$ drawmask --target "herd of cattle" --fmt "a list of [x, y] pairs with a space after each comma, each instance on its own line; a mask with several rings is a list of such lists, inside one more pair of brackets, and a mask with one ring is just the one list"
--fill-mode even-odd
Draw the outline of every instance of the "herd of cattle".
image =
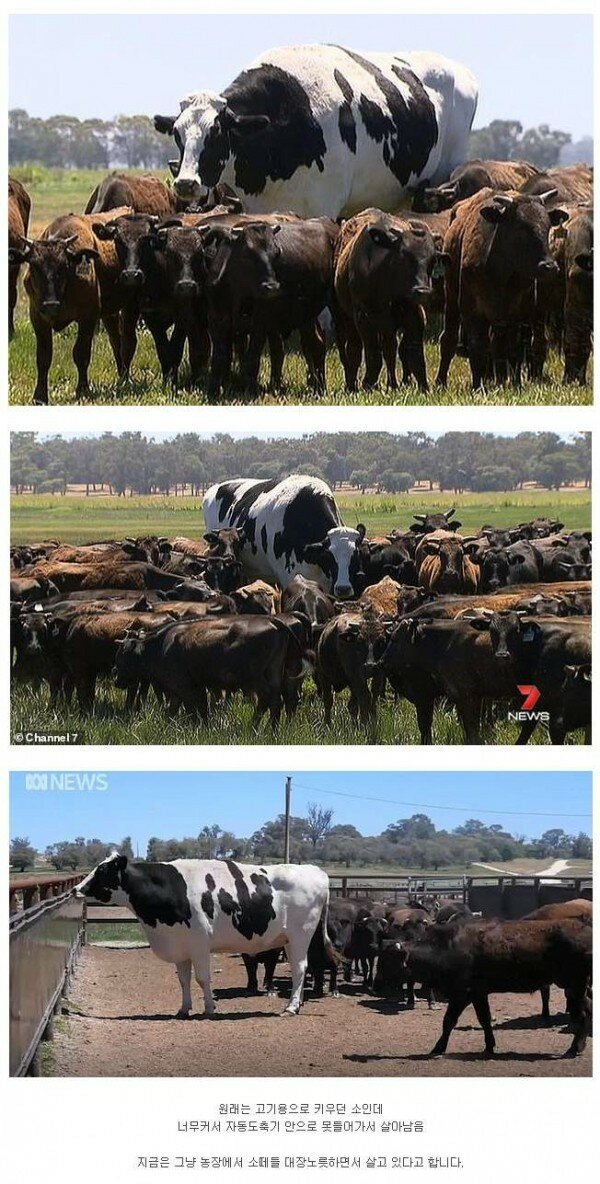
[[211, 953], [220, 951], [241, 954], [246, 968], [248, 992], [258, 992], [257, 965], [264, 963], [264, 991], [275, 994], [274, 975], [280, 956], [288, 958], [292, 981], [291, 996], [284, 1014], [297, 1014], [302, 1004], [306, 974], [312, 975], [312, 996], [322, 995], [327, 972], [331, 996], [336, 994], [339, 971], [349, 983], [357, 966], [365, 990], [405, 1000], [407, 1008], [415, 1008], [415, 985], [422, 986], [430, 1009], [438, 998], [448, 1001], [441, 1034], [430, 1055], [443, 1055], [461, 1013], [472, 1003], [485, 1036], [485, 1056], [493, 1055], [495, 1043], [488, 996], [497, 992], [542, 992], [542, 1017], [549, 1017], [549, 987], [554, 984], [564, 989], [573, 1040], [565, 1056], [582, 1054], [591, 1017], [592, 903], [584, 898], [544, 906], [516, 922], [476, 918], [465, 904], [452, 900], [406, 901], [405, 908], [369, 900], [329, 899], [328, 877], [322, 869], [308, 865], [251, 866], [230, 860], [179, 860], [155, 863], [135, 862], [115, 852], [88, 874], [75, 891], [90, 902], [125, 905], [139, 918], [153, 952], [164, 961], [175, 964], [182, 991], [180, 1018], [188, 1018], [192, 1010], [191, 971], [203, 990], [206, 1016], [216, 1013], [211, 986]]
[[437, 383], [445, 387], [454, 355], [468, 354], [474, 390], [491, 381], [520, 383], [523, 365], [532, 380], [541, 381], [549, 342], [564, 353], [564, 381], [586, 384], [592, 337], [593, 253], [592, 171], [585, 165], [541, 172], [525, 164], [485, 161], [459, 167], [451, 183], [419, 193], [413, 200], [419, 211], [366, 209], [340, 224], [328, 218], [304, 219], [292, 213], [246, 214], [233, 191], [212, 190], [201, 212], [178, 212], [175, 192], [156, 177], [111, 176], [92, 195], [86, 213], [61, 215], [34, 240], [27, 238], [30, 199], [18, 181], [9, 181], [10, 329], [17, 297], [19, 265], [26, 263], [25, 287], [37, 346], [36, 403], [47, 403], [54, 334], [75, 322], [78, 332], [73, 352], [79, 398], [90, 396], [88, 376], [94, 336], [100, 320], [106, 329], [120, 380], [129, 380], [141, 323], [152, 336], [163, 380], [176, 384], [186, 342], [193, 385], [206, 380], [209, 398], [216, 401], [231, 382], [234, 356], [239, 364], [239, 388], [256, 395], [263, 352], [270, 354], [270, 390], [281, 389], [285, 351], [295, 333], [307, 366], [308, 384], [315, 394], [324, 393], [328, 326], [332, 324], [348, 390], [377, 387], [384, 362], [389, 388], [397, 389], [397, 356], [401, 361], [403, 383], [414, 379], [422, 390], [428, 390], [424, 343], [428, 319], [443, 316]]
[[[540, 723], [547, 725], [553, 744], [582, 728], [588, 743], [591, 735], [591, 531], [564, 531], [560, 521], [540, 518], [506, 529], [484, 525], [476, 535], [461, 535], [454, 512], [416, 514], [410, 527], [368, 539], [364, 526], [344, 527], [331, 489], [318, 478], [295, 476], [279, 481], [236, 480], [213, 486], [204, 497], [206, 532], [203, 539], [146, 537], [69, 546], [54, 540], [11, 548], [12, 681], [48, 687], [53, 707], [76, 693], [81, 711], [93, 711], [97, 682], [109, 678], [126, 693], [126, 707], [135, 714], [152, 690], [170, 716], [182, 709], [207, 723], [224, 696], [243, 695], [255, 703], [254, 726], [268, 713], [275, 728], [283, 710], [291, 718], [302, 700], [305, 679], [311, 674], [329, 726], [335, 696], [345, 691], [351, 719], [372, 742], [378, 737], [378, 706], [388, 698], [406, 699], [414, 706], [422, 743], [431, 742], [434, 707], [455, 708], [467, 743], [480, 743], [497, 703], [522, 725], [518, 743], [526, 743]], [[538, 688], [538, 711], [522, 711], [522, 688]]]

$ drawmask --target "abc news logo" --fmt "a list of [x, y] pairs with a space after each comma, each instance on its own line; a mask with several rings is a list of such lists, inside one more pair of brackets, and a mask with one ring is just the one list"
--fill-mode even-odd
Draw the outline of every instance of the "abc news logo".
[[43, 772], [25, 773], [25, 788], [29, 791], [45, 792], [49, 791], [68, 792], [105, 792], [108, 788], [108, 775], [103, 773], [83, 773], [71, 772], [65, 773]]
[[527, 721], [548, 722], [550, 717], [548, 712], [544, 711], [534, 711], [541, 697], [541, 693], [535, 685], [520, 685], [516, 688], [523, 697], [523, 704], [519, 711], [508, 712], [508, 720], [515, 722], [523, 722]]

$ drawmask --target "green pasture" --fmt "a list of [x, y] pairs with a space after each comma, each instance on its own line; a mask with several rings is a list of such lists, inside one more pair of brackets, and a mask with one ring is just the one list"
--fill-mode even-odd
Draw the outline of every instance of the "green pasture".
[[[179, 535], [200, 539], [204, 531], [201, 497], [122, 496], [34, 495], [13, 495], [11, 503], [11, 542], [16, 545], [51, 538], [70, 543], [83, 543], [104, 538], [133, 537], [149, 533], [171, 537]], [[347, 525], [363, 522], [369, 535], [388, 532], [394, 527], [408, 527], [414, 511], [446, 509], [455, 504], [463, 533], [472, 533], [484, 524], [511, 526], [537, 516], [559, 516], [567, 529], [588, 529], [591, 522], [591, 493], [589, 489], [576, 488], [557, 492], [540, 489], [501, 493], [465, 493], [458, 495], [436, 491], [413, 494], [362, 494], [358, 491], [338, 490], [335, 496]]]

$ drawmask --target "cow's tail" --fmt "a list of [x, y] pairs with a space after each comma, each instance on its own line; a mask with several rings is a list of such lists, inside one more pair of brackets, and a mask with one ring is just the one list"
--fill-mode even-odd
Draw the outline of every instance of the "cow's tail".
[[327, 897], [322, 908], [321, 915], [317, 928], [323, 948], [324, 957], [332, 966], [338, 966], [342, 964], [344, 960], [342, 955], [335, 947], [329, 936], [327, 929], [329, 897], [329, 892], [327, 892]]

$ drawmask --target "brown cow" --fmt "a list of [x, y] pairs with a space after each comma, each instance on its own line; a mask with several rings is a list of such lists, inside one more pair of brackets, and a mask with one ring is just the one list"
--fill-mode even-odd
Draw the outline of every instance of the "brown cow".
[[593, 324], [593, 205], [581, 205], [569, 208], [569, 219], [554, 230], [550, 240], [552, 253], [559, 266], [559, 276], [557, 285], [559, 333], [563, 341], [565, 361], [563, 379], [564, 383], [575, 382], [585, 386], [587, 379], [587, 368], [591, 352]]
[[547, 208], [551, 209], [556, 205], [576, 203], [593, 203], [593, 171], [590, 166], [581, 163], [571, 166], [551, 168], [543, 172], [539, 172], [524, 182], [520, 189], [523, 194], [530, 195], [540, 195], [546, 193], [550, 190], [554, 191], [552, 197], [547, 202]]
[[448, 210], [456, 203], [470, 197], [485, 188], [497, 191], [513, 189], [520, 189], [523, 184], [538, 175], [539, 171], [535, 166], [523, 161], [504, 161], [475, 159], [468, 161], [454, 169], [448, 181], [436, 187], [426, 189], [416, 197], [417, 204], [413, 204], [413, 211], [421, 204], [427, 211], [438, 212]]
[[[48, 378], [53, 352], [53, 333], [61, 331], [74, 322], [78, 325], [77, 337], [73, 350], [73, 357], [78, 375], [76, 394], [79, 399], [90, 395], [88, 375], [94, 333], [100, 318], [105, 326], [120, 376], [122, 372], [119, 320], [120, 297], [118, 285], [119, 267], [113, 244], [109, 241], [101, 241], [93, 231], [92, 221], [109, 220], [112, 214], [91, 216], [71, 214], [59, 217], [48, 226], [37, 240], [23, 240], [21, 250], [9, 252], [9, 261], [29, 263], [24, 285], [29, 301], [30, 317], [36, 335], [37, 357], [37, 380], [33, 397], [35, 403], [48, 404]], [[118, 214], [128, 214], [130, 210], [123, 208]]]
[[428, 389], [423, 342], [425, 320], [423, 306], [432, 295], [432, 277], [444, 264], [431, 232], [424, 224], [410, 218], [391, 215], [376, 209], [369, 209], [345, 222], [336, 246], [334, 283], [336, 299], [335, 313], [338, 344], [348, 390], [355, 390], [363, 350], [365, 357], [364, 388], [374, 388], [379, 380], [383, 355], [390, 389], [397, 390], [396, 359], [399, 332], [401, 333], [400, 356], [403, 367], [403, 382], [414, 376], [421, 390]]
[[394, 617], [398, 612], [399, 600], [402, 594], [404, 585], [386, 575], [375, 584], [369, 586], [361, 593], [358, 603], [369, 609], [378, 616]]
[[[27, 237], [31, 207], [31, 200], [24, 186], [17, 180], [9, 176], [8, 185], [8, 242], [9, 250], [18, 251], [23, 247], [23, 240]], [[9, 253], [9, 339], [14, 335], [14, 315], [17, 299], [17, 289], [20, 261], [11, 262]]]
[[471, 560], [465, 550], [462, 537], [454, 531], [436, 530], [424, 536], [417, 546], [415, 554], [419, 586], [428, 591], [459, 593], [464, 592], [476, 593], [479, 583], [479, 568]]
[[324, 703], [325, 723], [330, 727], [334, 692], [338, 692], [348, 687], [350, 691], [348, 709], [354, 723], [360, 718], [360, 723], [374, 733], [376, 720], [375, 705], [377, 694], [377, 687], [369, 688], [369, 680], [374, 677], [378, 684], [379, 678], [376, 663], [383, 652], [386, 640], [385, 625], [378, 615], [369, 610], [340, 613], [325, 624], [318, 643], [315, 680]]
[[229, 594], [238, 613], [243, 614], [252, 614], [275, 615], [281, 612], [281, 591], [261, 579], [257, 579], [251, 583], [234, 590]]
[[159, 216], [166, 216], [176, 211], [176, 198], [173, 190], [160, 179], [151, 173], [140, 175], [121, 173], [114, 171], [102, 180], [92, 193], [85, 208], [85, 214], [94, 215], [116, 210], [120, 207], [130, 207], [133, 212]]
[[444, 250], [450, 261], [446, 276], [446, 298], [437, 383], [446, 386], [450, 365], [457, 349], [461, 324], [470, 364], [473, 388], [480, 389], [489, 375], [492, 361], [496, 381], [520, 383], [522, 325], [534, 325], [536, 317], [535, 302], [536, 284], [557, 274], [558, 267], [549, 250], [549, 228], [567, 219], [569, 212], [559, 207], [547, 209], [555, 190], [536, 196], [526, 196], [515, 190], [499, 193], [487, 188], [458, 205], [444, 241]]

